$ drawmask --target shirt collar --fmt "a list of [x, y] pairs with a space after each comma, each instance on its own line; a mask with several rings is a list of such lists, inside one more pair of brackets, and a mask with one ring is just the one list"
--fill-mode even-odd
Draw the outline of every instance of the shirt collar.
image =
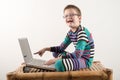
[[70, 30], [71, 33], [76, 33], [82, 30], [82, 26], [80, 24], [79, 26], [75, 32], [72, 32], [74, 31]]

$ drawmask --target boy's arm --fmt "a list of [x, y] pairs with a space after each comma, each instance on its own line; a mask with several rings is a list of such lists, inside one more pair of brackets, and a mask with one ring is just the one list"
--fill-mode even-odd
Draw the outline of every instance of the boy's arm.
[[61, 57], [63, 58], [78, 58], [82, 56], [86, 45], [87, 43], [87, 42], [83, 40], [79, 40], [77, 43], [76, 47], [74, 52], [70, 53], [66, 52], [65, 54], [67, 55], [63, 56]]
[[[67, 54], [65, 57], [68, 57], [69, 58], [69, 57], [71, 58], [71, 56], [73, 56], [72, 58], [78, 58], [82, 56], [85, 49], [85, 47], [87, 44], [89, 40], [88, 40], [89, 35], [91, 34], [89, 32], [88, 30], [86, 30], [84, 27], [83, 31], [80, 32], [79, 31], [77, 36], [77, 43], [75, 48], [75, 51], [72, 54]], [[63, 57], [64, 57], [64, 56]]]
[[65, 38], [65, 40], [60, 44], [62, 45], [58, 46], [51, 47], [51, 51], [50, 49], [51, 52], [59, 53], [63, 53], [64, 51], [68, 46], [71, 42], [70, 37], [69, 39], [68, 34]]
[[[61, 44], [60, 46], [48, 47], [42, 49], [35, 53], [33, 54], [39, 54], [41, 56], [46, 52], [44, 51], [49, 51], [57, 53], [64, 53], [66, 51], [64, 51], [71, 42], [70, 37], [69, 39], [68, 34], [65, 38], [65, 39]], [[56, 55], [57, 55], [57, 54], [56, 53]]]

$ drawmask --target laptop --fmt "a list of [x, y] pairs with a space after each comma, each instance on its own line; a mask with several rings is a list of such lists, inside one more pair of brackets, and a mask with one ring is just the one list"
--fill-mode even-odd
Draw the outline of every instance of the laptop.
[[47, 66], [49, 65], [45, 65], [43, 64], [47, 61], [41, 59], [37, 59], [33, 58], [29, 44], [27, 38], [20, 38], [18, 39], [22, 53], [24, 60], [24, 61], [27, 66], [39, 68], [50, 70], [55, 70], [54, 64]]

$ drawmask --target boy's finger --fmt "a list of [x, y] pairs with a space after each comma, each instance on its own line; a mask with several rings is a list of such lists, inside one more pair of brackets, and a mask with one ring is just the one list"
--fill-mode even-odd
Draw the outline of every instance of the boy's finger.
[[50, 65], [49, 62], [45, 62], [44, 65]]
[[40, 54], [37, 52], [35, 53], [33, 54]]
[[42, 55], [40, 54], [38, 55], [42, 57]]

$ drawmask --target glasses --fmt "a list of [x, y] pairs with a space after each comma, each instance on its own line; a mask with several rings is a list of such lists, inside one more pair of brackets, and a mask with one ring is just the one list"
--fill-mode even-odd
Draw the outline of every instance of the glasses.
[[63, 16], [63, 18], [72, 17], [77, 16], [81, 16], [78, 14], [71, 14]]

